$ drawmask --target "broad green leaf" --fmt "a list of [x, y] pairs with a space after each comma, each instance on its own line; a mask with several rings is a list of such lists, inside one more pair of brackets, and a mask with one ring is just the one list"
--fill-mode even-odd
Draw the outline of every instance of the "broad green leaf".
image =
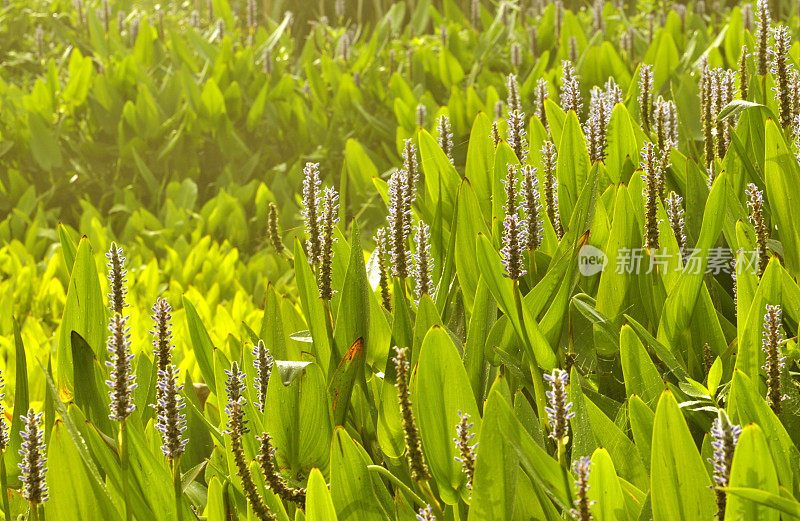
[[306, 502], [305, 504], [307, 521], [336, 521], [338, 520], [330, 492], [322, 474], [317, 468], [311, 470], [308, 482]]
[[659, 400], [655, 415], [653, 434], [651, 460], [651, 496], [654, 521], [686, 521], [711, 520], [716, 510], [715, 500], [710, 480], [679, 406], [671, 391], [666, 389]]
[[183, 298], [183, 305], [185, 310], [187, 325], [191, 340], [192, 346], [192, 353], [195, 355], [202, 377], [213, 393], [217, 394], [217, 383], [214, 376], [214, 347], [210, 337], [191, 301], [185, 296]]
[[462, 292], [468, 310], [472, 310], [481, 270], [474, 264], [476, 238], [479, 233], [488, 236], [489, 232], [484, 223], [476, 195], [468, 179], [464, 179], [459, 188], [457, 211], [458, 224], [455, 231], [457, 253], [455, 257], [456, 269]]
[[591, 456], [591, 471], [589, 475], [589, 485], [588, 496], [595, 504], [590, 507], [596, 521], [624, 521], [628, 519], [622, 489], [614, 467], [614, 463], [606, 449], [598, 448]]
[[[738, 441], [731, 466], [729, 486], [741, 488], [755, 488], [767, 493], [778, 495], [778, 478], [771, 458], [767, 441], [761, 428], [756, 424], [749, 424], [743, 430]], [[779, 521], [780, 515], [778, 511], [735, 495], [729, 495], [726, 508], [725, 519], [731, 521], [742, 519], [756, 519], [766, 521]]]
[[342, 427], [337, 427], [333, 435], [330, 457], [331, 466], [330, 475], [330, 492], [337, 516], [339, 521], [384, 521], [387, 516], [378, 502], [367, 466], [371, 463], [363, 448], [358, 445], [347, 433]]
[[800, 453], [793, 443], [782, 423], [769, 407], [764, 398], [755, 388], [752, 381], [742, 371], [734, 370], [728, 404], [728, 412], [734, 422], [744, 425], [751, 423], [757, 423], [766, 437], [781, 486], [789, 490], [794, 490], [800, 480], [797, 469], [800, 468]]
[[324, 375], [317, 364], [311, 364], [287, 387], [278, 378], [271, 378], [268, 385], [265, 412], [265, 427], [273, 439], [277, 463], [287, 476], [307, 476], [314, 466], [324, 471], [328, 469], [329, 447], [331, 432], [331, 421], [327, 387]]
[[510, 393], [506, 379], [500, 375], [492, 386], [484, 410], [484, 414], [479, 436], [477, 440], [481, 450], [477, 451], [472, 497], [470, 502], [469, 521], [481, 521], [487, 519], [511, 519], [514, 503], [514, 490], [518, 472], [517, 454], [504, 441], [502, 432], [505, 427], [500, 421], [498, 410], [498, 400], [510, 401]]
[[459, 462], [455, 460], [459, 453], [453, 441], [460, 418], [458, 412], [469, 414], [474, 433], [480, 433], [480, 416], [460, 354], [447, 333], [441, 327], [434, 327], [425, 335], [418, 361], [414, 403], [425, 452], [431, 472], [437, 483], [442, 500], [448, 504], [458, 504], [459, 497], [468, 498], [467, 480]]
[[473, 187], [478, 200], [484, 221], [490, 221], [492, 214], [492, 203], [493, 185], [492, 176], [494, 148], [490, 135], [491, 125], [489, 118], [485, 113], [481, 112], [475, 118], [470, 134], [466, 160], [465, 175]]
[[765, 151], [765, 167], [766, 193], [771, 209], [772, 224], [777, 227], [783, 248], [785, 262], [787, 270], [796, 278], [800, 273], [800, 226], [797, 221], [796, 210], [800, 202], [800, 197], [796, 191], [800, 183], [800, 168], [796, 159], [787, 146], [782, 131], [773, 120], [768, 120], [766, 124]]
[[69, 521], [79, 521], [89, 519], [121, 520], [119, 513], [113, 505], [105, 490], [99, 487], [89, 476], [84, 467], [76, 445], [62, 422], [55, 422], [48, 446], [48, 462], [47, 485], [49, 489], [50, 500], [44, 503], [45, 514], [48, 518]]
[[556, 171], [556, 176], [558, 180], [560, 210], [563, 216], [571, 215], [577, 200], [587, 180], [591, 166], [585, 141], [578, 119], [573, 111], [567, 114], [560, 140], [558, 144], [558, 155]]
[[477, 262], [487, 286], [501, 309], [510, 319], [519, 337], [523, 339], [527, 335], [530, 340], [532, 352], [529, 354], [543, 370], [551, 370], [556, 364], [555, 354], [537, 326], [535, 321], [528, 313], [527, 306], [523, 306], [523, 313], [524, 327], [517, 311], [513, 293], [514, 289], [512, 281], [504, 276], [505, 270], [502, 264], [499, 254], [485, 236], [479, 235], [477, 239]]
[[60, 395], [65, 399], [71, 398], [73, 391], [73, 365], [71, 349], [71, 335], [74, 330], [88, 343], [99, 360], [103, 361], [107, 359], [104, 343], [107, 329], [105, 308], [95, 263], [88, 239], [82, 238], [79, 244], [71, 276], [58, 337], [58, 361], [57, 370]]
[[624, 325], [620, 334], [620, 352], [622, 369], [627, 395], [639, 395], [651, 408], [655, 407], [661, 394], [664, 389], [665, 385], [658, 370], [648, 354], [639, 338], [634, 332], [629, 325]]

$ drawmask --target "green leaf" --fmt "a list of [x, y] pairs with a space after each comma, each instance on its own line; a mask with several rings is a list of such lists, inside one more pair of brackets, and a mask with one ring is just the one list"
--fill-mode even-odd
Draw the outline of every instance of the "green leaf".
[[796, 210], [800, 204], [800, 195], [796, 190], [800, 183], [800, 173], [797, 160], [790, 151], [781, 130], [771, 118], [766, 124], [765, 151], [765, 172], [767, 199], [770, 205], [773, 226], [777, 227], [783, 248], [785, 262], [787, 270], [796, 278], [800, 273], [800, 226], [797, 221]]
[[484, 220], [489, 221], [492, 216], [492, 196], [493, 184], [492, 175], [494, 152], [494, 146], [490, 135], [491, 127], [491, 121], [485, 113], [480, 112], [476, 117], [471, 128], [465, 168], [465, 176], [474, 188]]
[[187, 325], [192, 345], [192, 352], [195, 356], [202, 376], [204, 380], [214, 394], [219, 394], [217, 391], [217, 384], [214, 375], [214, 367], [213, 358], [214, 348], [211, 339], [196, 310], [193, 304], [184, 295], [183, 300], [183, 305], [185, 310]]
[[527, 305], [523, 307], [524, 327], [520, 319], [514, 301], [512, 280], [504, 276], [505, 271], [499, 254], [485, 236], [479, 235], [477, 241], [477, 263], [480, 268], [482, 276], [499, 307], [510, 319], [519, 337], [524, 339], [526, 334], [530, 340], [532, 350], [529, 354], [543, 370], [550, 370], [556, 366], [556, 359], [555, 354], [527, 309]]
[[572, 216], [573, 209], [579, 196], [587, 180], [591, 166], [585, 141], [578, 119], [574, 112], [569, 112], [566, 118], [558, 147], [558, 154], [556, 170], [559, 191], [558, 198], [562, 216]]
[[711, 482], [679, 407], [671, 391], [666, 389], [659, 400], [655, 415], [651, 459], [651, 496], [654, 521], [686, 521], [711, 520], [716, 510], [714, 494], [711, 489]]
[[589, 475], [589, 483], [588, 498], [595, 503], [591, 508], [594, 518], [598, 521], [624, 521], [628, 519], [622, 489], [614, 467], [614, 463], [606, 449], [598, 448], [591, 457], [591, 471]]
[[695, 254], [699, 260], [697, 269], [684, 270], [674, 288], [670, 291], [661, 314], [657, 338], [673, 349], [678, 345], [679, 336], [688, 328], [701, 288], [710, 256], [710, 251], [720, 234], [725, 214], [726, 197], [725, 199], [726, 177], [723, 172], [715, 179], [705, 207], [701, 231], [695, 247]]
[[373, 483], [367, 467], [371, 462], [365, 452], [347, 433], [342, 427], [337, 427], [333, 437], [330, 455], [331, 466], [330, 474], [331, 478], [330, 489], [332, 499], [339, 521], [383, 521], [388, 517], [381, 507], [373, 487]]
[[117, 520], [121, 519], [119, 512], [114, 507], [106, 492], [91, 479], [84, 467], [78, 449], [62, 421], [55, 422], [48, 446], [48, 464], [47, 483], [49, 490], [50, 500], [44, 503], [45, 514], [48, 518], [66, 521], [92, 519]]
[[797, 471], [800, 466], [800, 454], [780, 420], [773, 412], [767, 404], [764, 398], [756, 389], [752, 381], [741, 371], [735, 370], [733, 375], [728, 405], [728, 412], [732, 419], [740, 424], [757, 423], [766, 437], [781, 486], [789, 490], [794, 490], [799, 481]]
[[323, 476], [319, 469], [312, 469], [308, 482], [306, 502], [305, 504], [307, 521], [338, 521], [331, 495]]
[[481, 419], [468, 378], [458, 350], [447, 333], [441, 327], [433, 327], [426, 335], [419, 354], [414, 401], [424, 448], [432, 475], [436, 480], [442, 500], [448, 504], [457, 504], [460, 496], [468, 500], [467, 480], [459, 462], [455, 460], [459, 453], [453, 441], [460, 418], [459, 411], [470, 415], [470, 422], [474, 423], [473, 432], [479, 434]]
[[733, 497], [739, 497], [772, 508], [796, 518], [800, 518], [800, 502], [777, 495], [766, 491], [753, 488], [731, 487], [721, 489], [728, 493], [729, 500]]
[[313, 339], [316, 359], [327, 375], [331, 356], [331, 347], [325, 323], [325, 312], [314, 277], [305, 254], [299, 240], [295, 239], [294, 258], [295, 274], [300, 301], [304, 316]]
[[477, 445], [482, 449], [477, 451], [473, 489], [469, 512], [468, 521], [481, 521], [489, 519], [511, 519], [514, 505], [514, 485], [517, 479], [518, 469], [518, 462], [516, 454], [504, 441], [502, 433], [505, 426], [500, 420], [498, 400], [510, 401], [510, 393], [506, 379], [501, 375], [495, 380], [484, 408], [484, 414]]
[[[749, 424], [743, 429], [736, 447], [730, 472], [729, 486], [740, 488], [755, 488], [767, 493], [778, 494], [778, 478], [770, 456], [767, 441], [761, 428], [755, 424]], [[761, 521], [780, 521], [780, 515], [778, 511], [736, 495], [729, 495], [726, 508], [725, 519], [731, 521], [742, 519], [757, 519]]]
[[59, 332], [58, 347], [58, 364], [57, 371], [59, 386], [59, 393], [66, 399], [72, 398], [73, 389], [73, 365], [71, 347], [71, 339], [72, 331], [76, 331], [89, 345], [99, 360], [106, 361], [106, 351], [103, 347], [106, 335], [106, 313], [95, 263], [88, 239], [82, 238], [79, 244], [70, 280]]
[[75, 387], [75, 402], [84, 412], [89, 420], [93, 422], [107, 435], [113, 435], [108, 415], [108, 402], [107, 395], [102, 393], [97, 385], [98, 375], [102, 378], [104, 371], [88, 344], [77, 332], [73, 331], [71, 337], [71, 342], [75, 373], [74, 377]]
[[480, 271], [474, 263], [476, 238], [480, 232], [488, 237], [489, 231], [483, 220], [477, 197], [468, 179], [465, 179], [460, 185], [458, 194], [457, 215], [458, 224], [455, 231], [456, 251], [455, 260], [456, 270], [467, 309], [472, 310], [474, 303], [475, 295], [480, 277]]
[[620, 352], [622, 369], [627, 396], [637, 395], [644, 399], [649, 407], [655, 407], [665, 385], [658, 370], [638, 337], [629, 325], [624, 325], [620, 334]]
[[265, 429], [272, 435], [278, 466], [285, 471], [286, 475], [306, 475], [315, 467], [325, 471], [328, 467], [331, 426], [330, 410], [327, 387], [324, 375], [317, 364], [311, 364], [287, 387], [279, 380], [271, 377], [268, 386], [265, 413]]

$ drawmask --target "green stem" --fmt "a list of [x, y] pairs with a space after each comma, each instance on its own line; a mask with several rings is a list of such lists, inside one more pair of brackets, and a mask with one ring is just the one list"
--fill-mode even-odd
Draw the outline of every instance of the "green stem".
[[126, 421], [124, 419], [120, 422], [119, 435], [119, 439], [118, 439], [121, 457], [121, 472], [123, 499], [125, 504], [125, 515], [126, 521], [132, 521], [132, 513], [129, 502], [129, 485], [128, 480], [129, 466], [128, 434]]
[[566, 458], [566, 452], [567, 438], [564, 438], [557, 440], [557, 447], [558, 461], [561, 466], [567, 469], [568, 465]]
[[5, 449], [0, 452], [0, 487], [2, 490], [3, 505], [3, 509], [4, 515], [6, 520], [11, 520], [10, 508], [8, 494], [7, 475], [4, 458], [5, 454]]
[[418, 484], [425, 495], [430, 501], [429, 504], [433, 510], [435, 515], [436, 519], [444, 519], [444, 513], [440, 504], [430, 487], [428, 480], [418, 481]]
[[177, 521], [183, 521], [182, 500], [183, 489], [180, 468], [180, 454], [170, 462], [172, 467], [175, 502], [177, 517]]
[[37, 503], [33, 501], [30, 501], [30, 512], [29, 521], [39, 521], [40, 517]]
[[367, 465], [367, 470], [380, 474], [390, 481], [397, 487], [401, 489], [405, 493], [420, 507], [425, 507], [428, 503], [421, 498], [409, 487], [387, 469], [378, 465]]
[[518, 280], [513, 280], [513, 291], [515, 304], [523, 335], [523, 340], [531, 357], [530, 366], [531, 373], [534, 389], [536, 405], [540, 423], [544, 432], [548, 431], [548, 423], [546, 409], [546, 398], [542, 373], [537, 361], [533, 347], [529, 339], [525, 323], [520, 293]]

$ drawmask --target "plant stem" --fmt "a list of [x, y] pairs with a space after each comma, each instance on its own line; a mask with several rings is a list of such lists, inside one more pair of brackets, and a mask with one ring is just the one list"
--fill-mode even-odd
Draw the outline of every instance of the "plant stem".
[[367, 470], [380, 474], [386, 478], [410, 497], [419, 507], [424, 507], [428, 504], [421, 498], [409, 487], [387, 469], [379, 465], [367, 465]]
[[30, 514], [29, 521], [39, 521], [40, 517], [39, 514], [38, 505], [36, 502], [32, 501], [30, 503]]
[[126, 521], [132, 521], [132, 513], [129, 502], [129, 485], [128, 481], [129, 463], [127, 422], [123, 419], [120, 423], [118, 444], [120, 448], [121, 466], [121, 472], [123, 499], [125, 504], [125, 515]]
[[2, 490], [3, 505], [3, 509], [4, 515], [6, 520], [11, 520], [10, 508], [8, 496], [7, 474], [5, 464], [4, 458], [5, 454], [5, 450], [0, 451], [0, 487]]
[[540, 423], [544, 431], [548, 429], [546, 408], [546, 398], [542, 373], [537, 361], [533, 347], [529, 339], [525, 323], [518, 281], [514, 279], [513, 284], [513, 290], [515, 305], [523, 335], [523, 340], [531, 357], [530, 366], [538, 414]]
[[182, 500], [183, 489], [180, 468], [180, 455], [179, 455], [170, 461], [172, 468], [176, 511], [177, 521], [183, 521]]
[[558, 440], [557, 441], [557, 449], [558, 461], [561, 466], [568, 469], [568, 464], [566, 460], [566, 450], [567, 438], [563, 438]]
[[428, 498], [430, 501], [430, 505], [434, 512], [436, 519], [444, 519], [444, 513], [439, 502], [435, 496], [429, 484], [428, 480], [424, 480], [417, 482], [423, 492]]

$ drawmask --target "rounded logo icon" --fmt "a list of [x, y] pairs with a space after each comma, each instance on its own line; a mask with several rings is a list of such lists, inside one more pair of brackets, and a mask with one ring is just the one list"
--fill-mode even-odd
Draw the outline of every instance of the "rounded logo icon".
[[581, 274], [588, 277], [596, 274], [602, 272], [608, 262], [608, 259], [604, 252], [594, 246], [586, 244], [580, 249], [578, 259], [578, 266]]

